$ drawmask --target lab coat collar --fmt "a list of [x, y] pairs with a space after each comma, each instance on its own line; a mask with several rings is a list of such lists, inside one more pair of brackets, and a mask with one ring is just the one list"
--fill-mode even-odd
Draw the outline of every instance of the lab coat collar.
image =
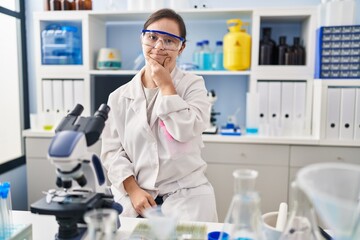
[[[142, 87], [141, 77], [145, 70], [144, 66], [133, 78], [128, 84], [128, 86], [123, 93], [123, 96], [132, 100], [133, 100], [131, 106], [134, 111], [140, 114], [145, 114], [146, 117], [146, 100], [143, 91], [143, 85]], [[175, 87], [175, 89], [185, 74], [179, 69], [176, 66], [171, 73], [170, 75], [173, 80], [173, 82]], [[161, 102], [163, 96], [162, 96], [160, 92], [154, 104], [154, 110], [152, 113], [150, 120], [150, 127], [152, 127], [154, 123], [155, 123], [157, 119], [156, 110]]]

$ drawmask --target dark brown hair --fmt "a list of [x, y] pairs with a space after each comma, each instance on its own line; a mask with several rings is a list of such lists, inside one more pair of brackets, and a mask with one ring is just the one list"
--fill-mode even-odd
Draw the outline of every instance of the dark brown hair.
[[173, 10], [172, 9], [164, 8], [165, 9], [161, 9], [151, 14], [147, 20], [144, 24], [143, 29], [147, 29], [148, 26], [153, 23], [161, 19], [165, 18], [173, 20], [178, 24], [180, 32], [180, 36], [184, 38], [186, 42], [186, 27], [183, 18]]

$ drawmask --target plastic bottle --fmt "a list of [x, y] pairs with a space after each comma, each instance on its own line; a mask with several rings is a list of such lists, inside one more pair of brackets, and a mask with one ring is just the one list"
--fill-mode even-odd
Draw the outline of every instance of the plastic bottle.
[[[255, 191], [255, 184], [258, 173], [257, 171], [249, 169], [238, 169], [233, 172], [235, 191], [230, 207], [227, 214], [222, 232], [226, 232], [230, 235], [229, 240], [263, 240], [264, 236], [262, 231], [262, 227], [260, 205], [260, 198], [258, 192]], [[223, 239], [221, 236], [219, 239]]]
[[263, 28], [263, 37], [261, 41], [260, 39], [259, 59], [259, 65], [271, 65], [275, 64], [276, 54], [276, 45], [275, 41], [271, 39], [271, 28]]
[[294, 37], [293, 40], [293, 46], [291, 48], [294, 54], [294, 64], [297, 65], [305, 65], [305, 58], [306, 54], [305, 53], [305, 49], [304, 47], [300, 45], [300, 38], [298, 37]]
[[212, 70], [212, 52], [209, 46], [209, 40], [204, 40], [203, 43], [203, 48], [201, 52], [200, 53], [200, 70]]
[[280, 36], [279, 40], [278, 51], [277, 49], [278, 55], [278, 64], [281, 65], [285, 65], [285, 55], [288, 50], [289, 46], [286, 43], [286, 36]]
[[215, 47], [213, 55], [213, 59], [212, 66], [213, 70], [224, 70], [223, 61], [223, 42], [221, 41], [217, 41], [216, 43], [216, 47]]
[[251, 44], [251, 36], [245, 31], [241, 29], [242, 23], [241, 19], [231, 19], [227, 21], [229, 33], [225, 35], [223, 40], [224, 46], [223, 45], [224, 57], [224, 68], [230, 70], [236, 71], [237, 70], [244, 70], [250, 68]]
[[200, 54], [203, 48], [203, 42], [197, 42], [196, 45], [196, 47], [193, 53], [193, 64], [197, 67], [195, 68], [200, 69]]
[[279, 240], [318, 240], [322, 239], [318, 229], [318, 225], [316, 221], [315, 210], [307, 197], [302, 190], [298, 187], [296, 182], [291, 183], [293, 199], [294, 199], [293, 204], [292, 210], [290, 214], [289, 219], [283, 232]]

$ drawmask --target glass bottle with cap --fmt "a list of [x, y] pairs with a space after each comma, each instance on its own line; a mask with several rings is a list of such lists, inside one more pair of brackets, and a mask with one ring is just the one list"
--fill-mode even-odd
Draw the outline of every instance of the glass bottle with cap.
[[[229, 234], [228, 240], [264, 240], [265, 238], [262, 231], [262, 224], [260, 206], [260, 197], [257, 191], [255, 191], [255, 183], [258, 175], [257, 171], [250, 169], [238, 169], [233, 172], [233, 174], [235, 185], [235, 192], [229, 209], [225, 221], [223, 229], [223, 234]], [[219, 239], [225, 239], [221, 235]]]

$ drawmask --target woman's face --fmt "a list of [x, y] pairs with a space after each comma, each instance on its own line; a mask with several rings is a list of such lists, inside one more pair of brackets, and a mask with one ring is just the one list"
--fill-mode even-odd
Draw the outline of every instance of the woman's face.
[[[142, 44], [142, 47], [144, 55], [149, 57], [155, 60], [160, 64], [164, 66], [165, 59], [169, 58], [169, 67], [170, 65], [172, 70], [176, 64], [176, 58], [183, 50], [186, 44], [182, 43], [181, 48], [174, 50], [168, 50], [164, 43], [164, 40], [166, 41], [166, 34], [163, 40], [160, 34], [160, 37], [155, 46], [149, 46], [145, 44]], [[146, 30], [155, 30], [169, 33], [180, 37], [180, 33], [178, 25], [174, 20], [164, 18], [157, 21], [149, 25]]]

